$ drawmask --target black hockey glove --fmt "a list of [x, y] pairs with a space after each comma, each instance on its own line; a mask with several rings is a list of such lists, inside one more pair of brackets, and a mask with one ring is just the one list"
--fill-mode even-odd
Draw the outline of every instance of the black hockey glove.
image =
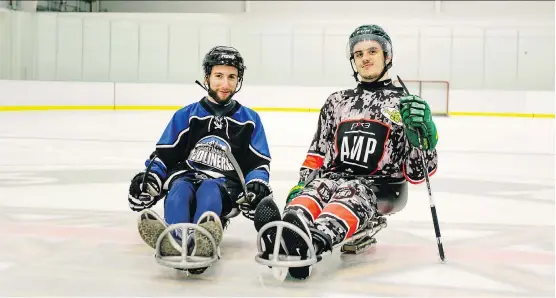
[[272, 194], [272, 191], [269, 184], [265, 181], [260, 179], [253, 179], [246, 184], [248, 195], [246, 200], [243, 192], [238, 196], [238, 201], [245, 200], [242, 202], [238, 203], [238, 206], [244, 216], [249, 219], [254, 220], [255, 209], [262, 199]]
[[146, 187], [145, 192], [142, 191], [143, 187], [142, 181], [145, 176], [145, 172], [141, 172], [134, 176], [129, 189], [128, 200], [131, 210], [139, 212], [145, 209], [150, 208], [157, 202], [156, 199], [161, 193], [162, 183], [160, 179], [156, 174], [152, 173], [148, 174], [145, 180]]

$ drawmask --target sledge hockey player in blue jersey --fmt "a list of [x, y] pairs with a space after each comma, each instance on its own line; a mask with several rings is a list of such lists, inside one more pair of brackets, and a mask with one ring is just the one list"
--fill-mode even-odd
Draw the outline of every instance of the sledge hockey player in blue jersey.
[[[134, 176], [130, 185], [128, 199], [130, 208], [141, 213], [138, 226], [140, 237], [151, 247], [157, 249], [157, 241], [163, 236], [158, 245], [161, 257], [186, 255], [209, 258], [219, 253], [213, 249], [213, 241], [217, 249], [223, 237], [223, 229], [230, 218], [238, 214], [238, 208], [246, 218], [253, 219], [255, 207], [261, 199], [270, 195], [269, 176], [271, 158], [264, 128], [259, 115], [251, 109], [240, 104], [232, 98], [241, 88], [245, 68], [243, 58], [237, 50], [231, 47], [218, 46], [211, 49], [204, 58], [202, 66], [205, 74], [203, 86], [197, 81], [209, 94], [199, 101], [181, 108], [174, 114], [159, 140], [154, 151], [145, 163], [146, 169]], [[164, 230], [171, 225], [195, 224], [202, 229], [177, 229], [162, 236]], [[164, 198], [164, 220], [149, 209]], [[202, 273], [208, 266], [199, 268], [183, 267], [173, 267], [197, 274]], [[203, 233], [203, 229], [209, 232], [211, 237]], [[187, 247], [187, 252], [181, 251], [182, 247]], [[249, 192], [246, 198], [244, 188]]]

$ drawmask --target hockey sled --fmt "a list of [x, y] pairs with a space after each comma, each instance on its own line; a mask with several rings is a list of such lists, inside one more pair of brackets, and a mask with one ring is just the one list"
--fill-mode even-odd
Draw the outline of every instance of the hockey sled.
[[[191, 223], [181, 223], [167, 226], [163, 232], [159, 236], [156, 243], [155, 252], [155, 258], [158, 263], [164, 266], [176, 269], [187, 270], [191, 273], [195, 272], [195, 269], [201, 269], [196, 272], [202, 272], [220, 259], [220, 247], [216, 245], [216, 241], [209, 231], [199, 225]], [[194, 235], [191, 230], [199, 232], [208, 238], [212, 246], [213, 255], [209, 257], [196, 256], [192, 255], [193, 251], [188, 248], [187, 244]], [[162, 254], [161, 247], [162, 241], [167, 236], [174, 249], [182, 254], [178, 256], [166, 256]], [[234, 207], [229, 213], [220, 219], [227, 220], [238, 216], [240, 212], [238, 208]], [[141, 212], [146, 213], [162, 222], [165, 222], [154, 211], [147, 209]], [[182, 243], [180, 244], [169, 234], [178, 230], [181, 234]], [[239, 199], [238, 204], [244, 201]]]
[[[176, 269], [187, 270], [190, 272], [202, 273], [206, 269], [220, 259], [220, 249], [211, 233], [204, 228], [196, 224], [188, 223], [181, 223], [167, 226], [157, 239], [155, 247], [155, 257], [157, 262], [162, 265]], [[241, 183], [245, 197], [237, 201], [228, 213], [218, 219], [227, 221], [239, 215], [240, 211], [238, 205], [243, 203], [247, 200], [251, 200], [256, 196], [248, 192], [242, 171], [239, 165], [228, 147], [222, 148], [235, 170]], [[209, 257], [194, 256], [188, 247], [190, 237], [195, 237], [189, 233], [190, 229], [199, 232], [208, 238], [212, 246], [213, 255]], [[180, 256], [168, 255], [163, 255], [161, 251], [161, 244], [165, 237], [168, 237], [169, 241], [174, 249], [180, 252]], [[155, 212], [145, 208], [140, 215], [148, 214], [162, 223], [166, 223]], [[163, 189], [163, 194], [157, 197], [156, 201], [163, 200], [167, 194], [166, 192], [171, 180], [165, 183]], [[170, 233], [174, 231], [180, 231], [182, 240], [180, 245]], [[157, 155], [153, 155], [145, 173], [149, 172], [153, 163]], [[146, 185], [144, 177], [143, 183], [144, 187], [142, 192], [146, 192]], [[140, 221], [142, 216], [138, 216]]]
[[[274, 268], [280, 268], [303, 267], [312, 265], [320, 261], [322, 257], [315, 254], [314, 247], [309, 238], [301, 229], [289, 223], [282, 221], [272, 221], [261, 228], [257, 235], [257, 246], [258, 252], [255, 258], [257, 263]], [[387, 221], [385, 216], [393, 214], [402, 210], [407, 205], [407, 185], [405, 181], [400, 183], [390, 184], [391, 189], [383, 189], [381, 194], [378, 189], [372, 189], [377, 195], [377, 214], [375, 218], [369, 222], [368, 227], [356, 233], [349, 238], [334, 246], [333, 249], [340, 247], [341, 253], [348, 254], [357, 254], [365, 251], [376, 243], [375, 235], [381, 230], [387, 226]], [[302, 237], [309, 249], [306, 257], [302, 258], [298, 256], [289, 256], [286, 254], [280, 254], [280, 246], [282, 242], [282, 233], [284, 228], [290, 229]], [[276, 228], [276, 235], [273, 244], [272, 253], [267, 254], [268, 248], [263, 249], [263, 237], [266, 231], [271, 228]], [[268, 259], [264, 256], [268, 254]]]
[[[275, 221], [267, 224], [260, 229], [257, 236], [257, 246], [258, 252], [255, 259], [258, 263], [266, 266], [283, 268], [300, 267], [310, 266], [322, 260], [322, 255], [316, 255], [313, 245], [308, 236], [298, 227], [289, 223], [281, 221]], [[341, 253], [355, 254], [359, 253], [375, 243], [376, 243], [374, 236], [382, 229], [387, 226], [385, 217], [378, 217], [372, 221], [372, 226], [359, 232], [342, 242], [334, 246], [334, 249], [341, 247]], [[309, 249], [308, 254], [304, 259], [298, 256], [291, 256], [279, 253], [282, 240], [282, 233], [284, 228], [290, 229], [302, 237]], [[266, 250], [262, 248], [263, 242], [262, 238], [266, 231], [271, 228], [276, 228], [276, 237], [273, 243], [272, 253], [266, 259], [264, 256]]]
[[[158, 263], [164, 266], [176, 269], [184, 270], [195, 269], [200, 269], [209, 267], [214, 263], [220, 259], [220, 251], [215, 240], [209, 231], [202, 227], [192, 223], [181, 223], [167, 226], [164, 230], [158, 237], [155, 247], [155, 258]], [[213, 255], [208, 257], [198, 256], [191, 255], [193, 253], [187, 246], [191, 237], [194, 237], [190, 230], [193, 230], [199, 232], [208, 238], [212, 246]], [[162, 246], [162, 240], [166, 237], [176, 251], [180, 252], [180, 255], [164, 255], [161, 250]], [[155, 212], [149, 209], [144, 209], [140, 215], [147, 214], [151, 217], [163, 222], [162, 218]], [[182, 244], [179, 243], [169, 234], [174, 231], [179, 231], [181, 234]], [[139, 221], [141, 220], [142, 216], [139, 216]]]

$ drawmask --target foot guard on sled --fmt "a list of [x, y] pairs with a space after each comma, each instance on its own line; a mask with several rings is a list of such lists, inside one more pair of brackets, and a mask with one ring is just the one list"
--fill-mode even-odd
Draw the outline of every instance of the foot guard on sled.
[[[176, 269], [186, 271], [192, 274], [201, 274], [215, 262], [219, 259], [220, 252], [218, 247], [221, 241], [223, 233], [219, 217], [215, 214], [211, 212], [204, 213], [199, 220], [198, 224], [186, 223], [168, 225], [152, 210], [147, 209], [142, 211], [139, 217], [138, 228], [141, 238], [151, 247], [155, 249], [155, 259], [159, 264]], [[181, 241], [176, 240], [175, 236], [181, 237]]]
[[286, 213], [282, 221], [279, 210], [272, 198], [261, 200], [257, 208], [255, 214], [255, 226], [258, 231], [257, 240], [257, 246], [258, 252], [255, 258], [256, 262], [272, 268], [275, 277], [279, 280], [284, 280], [288, 273], [295, 278], [306, 278], [310, 272], [310, 266], [321, 260], [321, 256], [318, 256], [315, 251], [310, 234], [300, 219], [296, 219], [297, 216], [293, 213]]

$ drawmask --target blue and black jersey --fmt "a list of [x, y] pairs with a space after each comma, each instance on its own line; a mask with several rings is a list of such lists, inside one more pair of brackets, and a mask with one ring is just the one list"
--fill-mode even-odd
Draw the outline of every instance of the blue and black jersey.
[[[269, 178], [271, 156], [263, 125], [259, 116], [255, 111], [232, 100], [230, 108], [225, 109], [223, 113], [214, 109], [215, 105], [209, 102], [206, 97], [199, 101], [184, 107], [175, 112], [159, 140], [155, 149], [156, 158], [152, 166], [152, 171], [159, 175], [162, 181], [171, 181], [174, 176], [189, 172], [200, 172], [213, 178], [226, 177], [238, 181], [237, 173], [227, 157], [224, 151], [229, 149], [239, 165], [243, 174], [246, 183], [253, 179], [261, 179], [268, 182]], [[150, 158], [145, 164], [149, 164]], [[166, 182], [165, 190], [168, 186]]]

